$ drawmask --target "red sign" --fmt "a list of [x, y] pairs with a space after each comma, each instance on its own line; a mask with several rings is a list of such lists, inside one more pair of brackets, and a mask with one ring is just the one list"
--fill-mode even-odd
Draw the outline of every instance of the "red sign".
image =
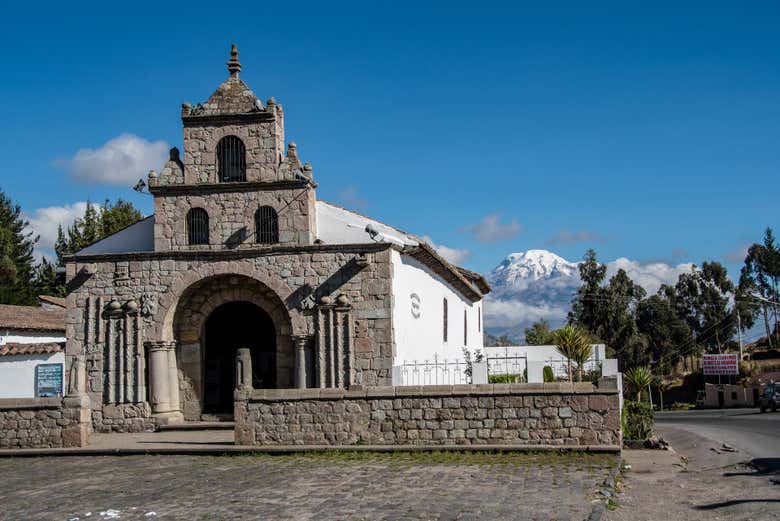
[[703, 370], [705, 376], [716, 375], [739, 375], [738, 358], [738, 354], [705, 354], [703, 357]]

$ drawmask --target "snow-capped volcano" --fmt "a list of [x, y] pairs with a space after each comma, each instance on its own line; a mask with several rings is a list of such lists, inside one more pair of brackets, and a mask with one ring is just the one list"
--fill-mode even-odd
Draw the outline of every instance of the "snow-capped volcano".
[[499, 297], [504, 294], [510, 294], [524, 290], [538, 281], [542, 280], [550, 282], [562, 282], [568, 286], [573, 277], [579, 284], [577, 264], [570, 262], [555, 254], [546, 250], [535, 249], [524, 252], [509, 254], [488, 276], [494, 295]]
[[560, 326], [565, 320], [573, 295], [581, 285], [577, 263], [571, 262], [547, 250], [536, 249], [510, 254], [486, 276], [493, 290], [486, 299], [484, 310], [487, 330], [492, 334], [507, 334], [519, 341], [523, 341], [523, 330], [534, 322], [544, 318], [554, 327]]

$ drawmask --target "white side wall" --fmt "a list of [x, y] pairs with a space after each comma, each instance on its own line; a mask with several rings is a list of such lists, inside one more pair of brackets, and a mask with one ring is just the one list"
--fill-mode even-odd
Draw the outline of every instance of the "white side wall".
[[[40, 364], [55, 363], [65, 364], [65, 356], [63, 352], [53, 353], [54, 354], [24, 355], [0, 356], [0, 398], [35, 398], [35, 367]], [[66, 378], [63, 373], [63, 380]]]
[[0, 331], [0, 345], [3, 345], [7, 343], [18, 343], [22, 344], [39, 343], [58, 343], [65, 342], [66, 338], [63, 336], [46, 336], [42, 333], [32, 333], [17, 331]]
[[[431, 360], [437, 355], [438, 359], [463, 360], [463, 349], [465, 344], [472, 353], [483, 348], [482, 317], [477, 318], [482, 311], [482, 301], [474, 303], [464, 297], [447, 282], [422, 263], [406, 255], [393, 250], [392, 254], [393, 274], [392, 280], [393, 306], [393, 323], [395, 342], [394, 366], [405, 362]], [[448, 304], [448, 336], [446, 343], [443, 338], [443, 301], [446, 297]], [[464, 343], [464, 310], [467, 317], [467, 344]], [[413, 295], [417, 295], [419, 306], [413, 307]]]

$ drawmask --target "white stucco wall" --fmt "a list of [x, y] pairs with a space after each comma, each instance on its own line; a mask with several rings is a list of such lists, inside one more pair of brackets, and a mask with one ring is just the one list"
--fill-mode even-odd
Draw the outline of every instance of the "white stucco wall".
[[[64, 352], [52, 353], [54, 354], [24, 355], [0, 356], [0, 398], [35, 398], [35, 367], [40, 364], [60, 363], [64, 365], [65, 357]], [[63, 373], [63, 380], [66, 378]]]
[[[482, 312], [482, 301], [474, 303], [464, 297], [448, 283], [422, 263], [406, 255], [393, 250], [392, 254], [393, 274], [392, 280], [393, 306], [393, 324], [396, 350], [393, 365], [399, 365], [405, 362], [432, 360], [435, 354], [439, 359], [445, 358], [449, 360], [463, 360], [464, 334], [464, 310], [467, 314], [468, 336], [467, 348], [472, 352], [483, 347], [482, 318], [477, 316]], [[444, 343], [443, 334], [443, 301], [445, 297], [448, 302], [448, 340]], [[413, 310], [413, 294], [418, 297], [419, 306]]]
[[[540, 345], [536, 346], [509, 346], [501, 347], [489, 346], [484, 348], [485, 356], [489, 364], [494, 364], [493, 373], [514, 373], [518, 365], [514, 360], [525, 358], [528, 363], [538, 362], [541, 366], [550, 365], [556, 377], [563, 377], [567, 375], [567, 365], [563, 356], [559, 353], [555, 345]], [[594, 368], [606, 359], [605, 344], [592, 344], [592, 355], [585, 368]], [[524, 362], [521, 361], [518, 366], [522, 367]]]
[[22, 344], [39, 343], [58, 343], [65, 342], [66, 338], [63, 336], [47, 336], [42, 333], [31, 333], [19, 331], [0, 331], [0, 345], [3, 345], [7, 343], [18, 343]]

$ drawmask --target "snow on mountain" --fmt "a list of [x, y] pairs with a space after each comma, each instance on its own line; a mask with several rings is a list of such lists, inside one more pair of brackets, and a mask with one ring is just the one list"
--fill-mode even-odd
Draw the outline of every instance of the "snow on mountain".
[[[484, 301], [485, 330], [492, 335], [506, 334], [520, 343], [524, 340], [524, 329], [545, 318], [554, 329], [564, 323], [573, 297], [581, 285], [577, 263], [569, 261], [549, 251], [540, 249], [510, 254], [486, 276], [493, 290]], [[622, 257], [607, 263], [607, 280], [621, 268], [636, 282], [644, 287], [648, 294], [654, 294], [663, 283], [675, 283], [679, 274], [691, 270], [691, 263], [672, 265], [661, 262], [644, 263]]]
[[580, 282], [577, 263], [571, 262], [547, 250], [527, 250], [529, 251], [510, 254], [486, 276], [493, 290], [485, 302], [484, 310], [486, 330], [493, 335], [507, 334], [519, 341], [523, 341], [523, 330], [534, 322], [543, 318], [549, 321], [554, 328], [561, 325], [565, 320], [573, 295], [580, 286]]

